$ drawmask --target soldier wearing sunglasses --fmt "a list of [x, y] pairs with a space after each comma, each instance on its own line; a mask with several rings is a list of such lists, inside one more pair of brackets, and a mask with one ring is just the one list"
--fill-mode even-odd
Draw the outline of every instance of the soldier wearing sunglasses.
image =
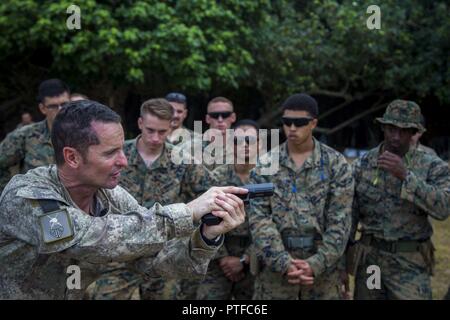
[[[223, 154], [223, 158], [221, 162], [207, 165], [208, 169], [212, 170], [222, 164], [226, 164], [226, 130], [231, 128], [232, 124], [236, 121], [236, 114], [234, 113], [233, 104], [229, 99], [222, 97], [216, 97], [211, 100], [208, 104], [207, 109], [207, 114], [205, 118], [206, 123], [208, 124], [210, 129], [217, 130], [222, 134], [224, 151]], [[208, 141], [204, 146], [208, 145], [209, 143]]]
[[[198, 288], [197, 293], [197, 300], [250, 300], [253, 294], [254, 278], [249, 272], [250, 265], [251, 247], [250, 235], [247, 217], [245, 223], [238, 228], [230, 232], [225, 235], [225, 243], [220, 249], [214, 260], [212, 260], [208, 268], [208, 272]], [[250, 172], [255, 166], [259, 146], [258, 141], [259, 125], [253, 120], [246, 119], [238, 121], [234, 126], [234, 164], [225, 164], [216, 168], [213, 172], [217, 179], [223, 185], [228, 185], [241, 186], [248, 183]]]
[[[39, 109], [45, 117], [44, 121], [37, 122], [14, 131], [3, 140], [0, 145], [0, 166], [1, 176], [8, 174], [9, 168], [16, 165], [20, 165], [19, 172], [24, 173], [33, 168], [54, 163], [54, 152], [51, 143], [50, 134], [53, 122], [62, 105], [69, 102], [69, 88], [65, 83], [58, 79], [50, 79], [42, 82], [39, 87], [37, 99], [39, 103]], [[0, 187], [0, 193], [6, 185], [3, 183]]]
[[[340, 276], [342, 269], [340, 265], [349, 235], [351, 224], [351, 207], [353, 195], [353, 180], [350, 166], [346, 161], [343, 155], [315, 139], [312, 133], [317, 124], [318, 108], [316, 100], [305, 94], [295, 94], [287, 99], [282, 105], [282, 122], [287, 141], [261, 157], [260, 162], [251, 173], [250, 183], [263, 183], [272, 182], [275, 186], [274, 197], [253, 199], [249, 211], [250, 230], [255, 250], [259, 255], [259, 268], [252, 268], [256, 274], [254, 299], [343, 299]], [[275, 159], [279, 159], [279, 170], [272, 175], [261, 175], [262, 164], [269, 164]], [[279, 158], [274, 157], [277, 152]]]

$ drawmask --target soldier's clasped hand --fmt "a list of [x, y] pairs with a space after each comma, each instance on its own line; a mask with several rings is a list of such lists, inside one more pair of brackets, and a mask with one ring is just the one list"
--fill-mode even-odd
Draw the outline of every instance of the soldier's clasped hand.
[[378, 166], [383, 169], [389, 172], [396, 177], [401, 180], [402, 180], [406, 179], [407, 171], [406, 167], [405, 166], [401, 157], [395, 154], [388, 151], [384, 151], [382, 155], [378, 158]]

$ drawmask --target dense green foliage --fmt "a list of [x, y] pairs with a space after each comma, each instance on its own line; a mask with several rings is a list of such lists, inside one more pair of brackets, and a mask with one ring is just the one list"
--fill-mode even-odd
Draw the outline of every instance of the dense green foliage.
[[[379, 4], [381, 11], [381, 30], [369, 30], [365, 24], [370, 15], [365, 10], [374, 1], [318, 0], [291, 1], [215, 0], [145, 1], [85, 0], [81, 1], [3, 0], [0, 4], [0, 101], [7, 101], [25, 92], [29, 100], [34, 97], [37, 84], [44, 78], [54, 76], [62, 78], [78, 89], [117, 106], [129, 90], [150, 95], [159, 95], [171, 89], [183, 90], [193, 95], [232, 91], [245, 87], [258, 91], [266, 103], [267, 112], [290, 93], [301, 90], [341, 99], [348, 104], [360, 100], [382, 97], [379, 102], [398, 96], [420, 98], [430, 96], [435, 97], [442, 105], [450, 103], [450, 80], [449, 61], [450, 31], [449, 6], [447, 1], [407, 0], [403, 1], [387, 0]], [[65, 11], [72, 2], [81, 8], [81, 30], [67, 30], [66, 21], [70, 15]]]

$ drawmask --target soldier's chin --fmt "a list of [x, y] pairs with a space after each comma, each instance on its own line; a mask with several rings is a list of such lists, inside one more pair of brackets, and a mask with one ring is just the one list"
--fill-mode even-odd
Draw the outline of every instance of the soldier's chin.
[[118, 177], [112, 177], [107, 181], [103, 187], [103, 188], [108, 189], [112, 189], [116, 187], [119, 183], [119, 177], [121, 176], [116, 176]]

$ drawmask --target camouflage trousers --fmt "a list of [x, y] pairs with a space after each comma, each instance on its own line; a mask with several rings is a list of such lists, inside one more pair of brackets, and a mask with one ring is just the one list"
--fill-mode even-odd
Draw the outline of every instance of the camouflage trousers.
[[338, 300], [343, 299], [343, 296], [341, 288], [340, 271], [336, 268], [332, 271], [325, 272], [314, 279], [314, 284], [311, 286], [304, 286], [289, 284], [286, 276], [276, 272], [272, 272], [265, 266], [257, 276], [256, 275], [253, 300]]
[[175, 280], [167, 280], [163, 278], [151, 278], [153, 279], [145, 280], [139, 287], [139, 289], [141, 300], [172, 300], [176, 299], [175, 292]]
[[103, 274], [99, 279], [89, 286], [84, 295], [84, 299], [91, 300], [134, 300], [139, 299], [137, 290], [140, 282], [142, 281], [142, 277], [130, 271], [123, 270]]
[[[432, 298], [431, 284], [429, 267], [425, 262], [424, 258], [420, 252], [409, 252], [391, 253], [371, 247], [367, 247], [365, 257], [363, 261], [359, 263], [355, 279], [355, 288], [354, 299], [361, 300], [405, 300], [410, 299], [419, 300]], [[378, 266], [380, 271], [380, 284], [379, 289], [375, 288], [369, 289], [369, 284], [373, 284], [375, 273], [367, 268], [370, 266]]]
[[171, 293], [173, 297], [173, 298], [170, 299], [177, 300], [195, 300], [197, 295], [197, 291], [200, 283], [200, 280], [196, 279], [180, 279], [174, 281], [170, 284], [174, 286], [172, 287], [171, 288]]
[[207, 274], [201, 283], [197, 291], [197, 300], [229, 300], [233, 299], [238, 300], [250, 300], [253, 294], [254, 278], [249, 272], [246, 272], [245, 276], [240, 282], [231, 282], [224, 274], [219, 264], [219, 260], [213, 260], [209, 265]]

